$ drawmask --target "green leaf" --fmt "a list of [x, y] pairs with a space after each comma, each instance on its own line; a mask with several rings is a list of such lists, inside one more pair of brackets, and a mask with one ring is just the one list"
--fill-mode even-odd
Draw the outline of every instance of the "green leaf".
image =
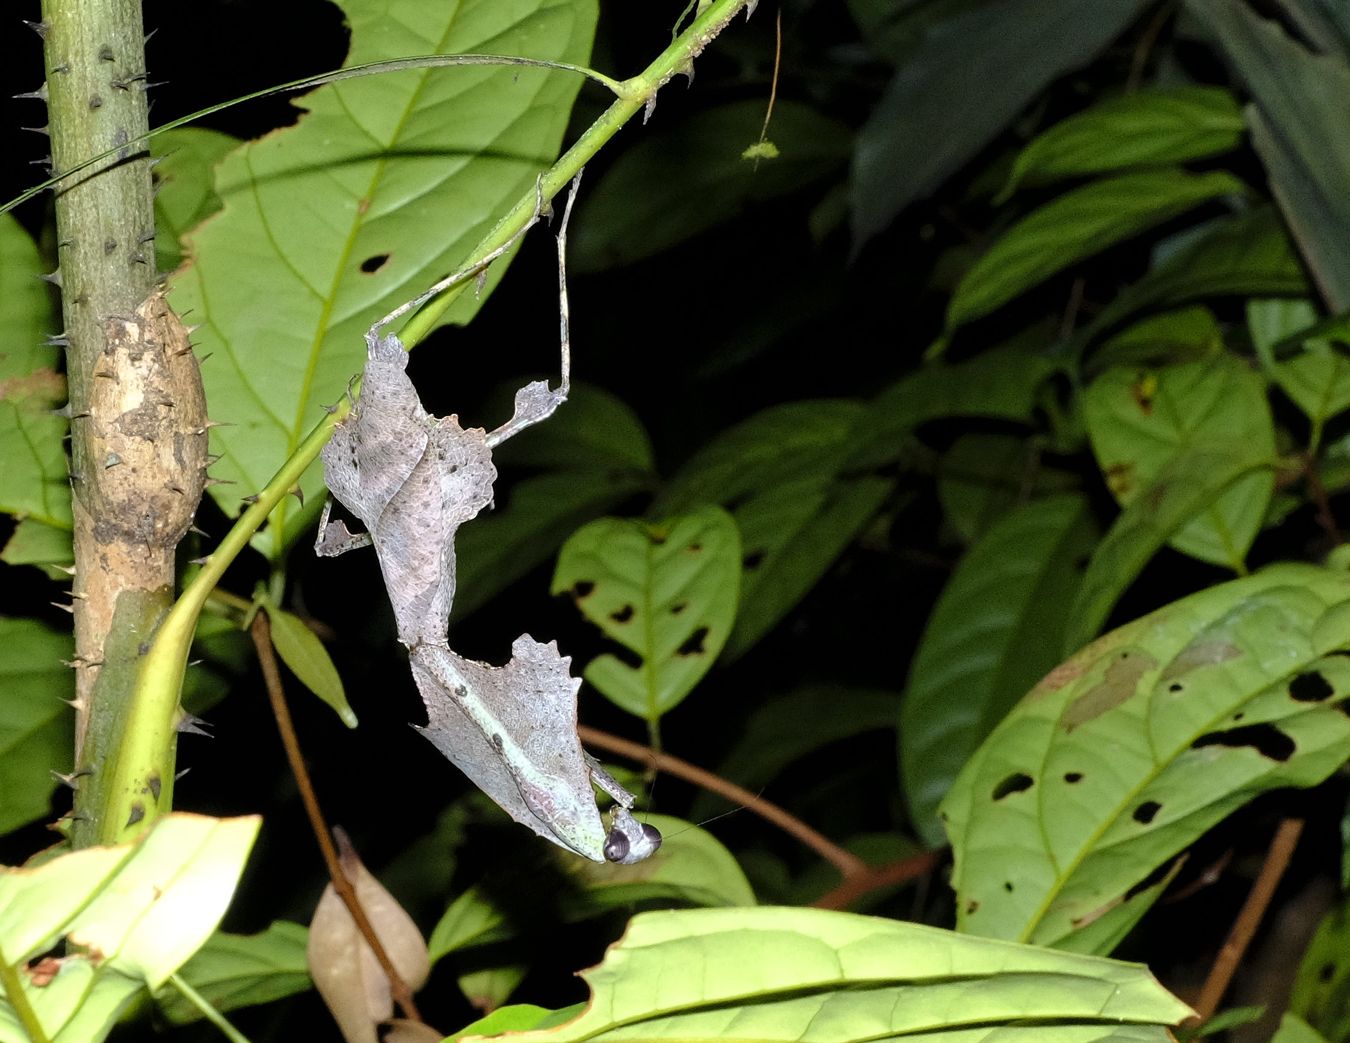
[[[1275, 452], [1274, 424], [1266, 396], [1264, 381], [1239, 359], [1226, 354], [1203, 360], [1147, 369], [1115, 368], [1096, 378], [1083, 395], [1083, 413], [1096, 458], [1112, 494], [1122, 506], [1129, 507], [1154, 483], [1165, 467], [1187, 451], [1211, 448], [1256, 462], [1273, 463]], [[1232, 485], [1170, 538], [1171, 546], [1198, 559], [1242, 571], [1245, 556], [1261, 525], [1274, 488], [1273, 470], [1262, 470]]]
[[1182, 163], [1234, 150], [1241, 142], [1245, 127], [1238, 104], [1229, 92], [1216, 87], [1187, 87], [1145, 90], [1104, 101], [1079, 114], [1058, 122], [1033, 140], [1019, 153], [1002, 195], [1005, 199], [1016, 187], [1134, 168]]
[[28, 518], [19, 522], [0, 553], [0, 561], [15, 566], [28, 564], [42, 566], [51, 579], [68, 578], [69, 574], [54, 570], [53, 566], [69, 566], [73, 561], [73, 535], [71, 529], [53, 527]]
[[1071, 622], [1064, 643], [1065, 653], [1077, 649], [1093, 638], [1107, 619], [1114, 604], [1156, 552], [1181, 529], [1203, 513], [1230, 488], [1256, 472], [1270, 468], [1270, 461], [1255, 460], [1248, 454], [1193, 448], [1175, 456], [1117, 519], [1092, 556], [1082, 583], [1069, 614]]
[[1106, 339], [1093, 354], [1090, 361], [1091, 372], [1098, 373], [1113, 366], [1139, 366], [1212, 357], [1223, 350], [1223, 334], [1212, 311], [1204, 306], [1191, 306], [1143, 317]]
[[215, 168], [226, 155], [241, 143], [238, 139], [218, 131], [195, 127], [185, 127], [165, 132], [152, 139], [151, 150], [157, 161], [154, 171], [155, 180], [156, 262], [160, 271], [173, 271], [183, 260], [181, 245], [189, 231], [222, 207], [213, 185]]
[[[1291, 358], [1277, 358], [1276, 346], [1317, 324], [1318, 316], [1310, 301], [1303, 299], [1273, 299], [1252, 299], [1247, 302], [1247, 321], [1250, 334], [1263, 368], [1288, 396], [1319, 428], [1329, 419], [1350, 407], [1350, 361], [1329, 337], [1302, 338], [1300, 351]], [[1343, 328], [1338, 338], [1343, 344], [1347, 337]]]
[[347, 700], [341, 677], [321, 641], [299, 618], [279, 608], [269, 605], [267, 611], [273, 645], [281, 658], [305, 687], [336, 711], [347, 727], [356, 728], [358, 720]]
[[[108, 1034], [122, 1009], [144, 985], [155, 991], [204, 943], [218, 923], [232, 895], [260, 822], [257, 816], [223, 819], [176, 813], [163, 818], [136, 844], [107, 848], [91, 848], [59, 856], [36, 868], [0, 869], [0, 957], [14, 968], [51, 948], [64, 935], [75, 945], [63, 959], [60, 973], [39, 989], [26, 974], [21, 976], [24, 995], [53, 1043], [92, 1043]], [[0, 1000], [0, 1039], [27, 1039], [6, 1031], [16, 1024], [9, 1003]]]
[[1131, 890], [1217, 823], [1259, 794], [1278, 787], [1317, 785], [1350, 757], [1350, 721], [1342, 709], [1350, 690], [1350, 662], [1338, 651], [1350, 645], [1350, 575], [1308, 565], [1282, 565], [1192, 595], [1109, 633], [1054, 670], [1009, 714], [965, 767], [942, 807], [954, 851], [958, 930], [1046, 945], [1074, 946], [1077, 931], [1094, 932], [1101, 919], [1114, 918], [1109, 936], [1116, 940], [1148, 907]]
[[1254, 97], [1256, 106], [1249, 111], [1254, 146], [1267, 168], [1276, 199], [1320, 289], [1334, 312], [1350, 309], [1350, 202], [1344, 187], [1350, 183], [1350, 118], [1343, 101], [1350, 92], [1350, 71], [1342, 55], [1312, 53], [1289, 37], [1277, 23], [1259, 17], [1244, 3], [1187, 0], [1206, 25], [1211, 28]]
[[[61, 700], [73, 697], [73, 674], [62, 662], [73, 657], [73, 640], [69, 634], [58, 634], [34, 620], [0, 618], [0, 742], [0, 835], [49, 813], [53, 771], [70, 771], [73, 740], [73, 711]], [[6, 934], [0, 930], [0, 949], [6, 948]]]
[[[643, 813], [640, 820], [658, 827], [664, 838], [659, 852], [642, 862], [628, 865], [588, 863], [574, 858], [558, 858], [557, 864], [565, 874], [564, 885], [556, 888], [557, 917], [560, 922], [575, 922], [646, 903], [715, 907], [755, 905], [755, 896], [735, 858], [713, 835], [693, 824], [671, 816]], [[433, 930], [427, 946], [433, 963], [450, 953], [518, 937], [522, 920], [502, 908], [488, 889], [474, 886], [453, 901]]]
[[737, 507], [733, 513], [741, 534], [744, 567], [741, 586], [741, 600], [734, 629], [724, 652], [729, 661], [741, 656], [788, 614], [827, 572], [877, 512], [896, 485], [890, 478], [865, 477], [822, 485], [815, 478], [788, 483], [754, 496]]
[[937, 492], [946, 520], [965, 543], [973, 543], [1023, 502], [1043, 495], [1074, 490], [1079, 481], [1073, 474], [1044, 464], [1040, 446], [1022, 437], [998, 434], [973, 433], [960, 436], [942, 456], [938, 469]]
[[[268, 1003], [312, 988], [305, 952], [308, 930], [303, 925], [286, 921], [274, 921], [265, 931], [251, 935], [239, 935], [216, 932], [182, 968], [179, 975], [219, 1011]], [[161, 990], [156, 997], [158, 1006], [170, 1022], [178, 1025], [202, 1018], [200, 1010], [175, 989], [169, 987]]]
[[1083, 497], [1063, 495], [1029, 503], [1011, 512], [974, 545], [957, 566], [930, 617], [913, 662], [899, 717], [899, 752], [904, 791], [911, 813], [911, 822], [928, 847], [941, 847], [945, 840], [936, 809], [969, 757], [1028, 688], [1054, 665], [1069, 621], [1068, 610], [1082, 578], [1080, 562], [1096, 542], [1096, 527]]
[[1262, 207], [1214, 222], [1182, 248], [1158, 263], [1152, 270], [1121, 293], [1074, 340], [1085, 345], [1137, 312], [1170, 307], [1203, 298], [1226, 296], [1301, 296], [1307, 294], [1307, 280], [1277, 213], [1271, 207]]
[[43, 344], [43, 336], [56, 330], [51, 297], [38, 277], [43, 270], [35, 243], [11, 215], [0, 215], [0, 386], [0, 460], [4, 460], [4, 481], [0, 483], [0, 512], [31, 518], [68, 531], [72, 526], [66, 457], [62, 441], [67, 429], [67, 422], [51, 412], [66, 400], [66, 380], [58, 370], [59, 348]]
[[988, 314], [1051, 275], [1132, 236], [1163, 223], [1217, 197], [1244, 192], [1244, 184], [1232, 175], [1221, 171], [1192, 175], [1176, 168], [1127, 174], [1076, 188], [1029, 214], [1006, 231], [966, 274], [949, 303], [946, 326], [951, 329]]
[[754, 97], [697, 113], [667, 129], [655, 127], [636, 139], [583, 198], [571, 242], [570, 267], [583, 272], [630, 264], [658, 253], [738, 216], [749, 205], [799, 191], [846, 165], [851, 144], [849, 128], [798, 102], [780, 100], [774, 107], [771, 129], [778, 157], [758, 164], [743, 158], [744, 151], [758, 139], [764, 119], [764, 100]]
[[[903, 208], [928, 195], [990, 142], [1052, 81], [1088, 62], [1136, 17], [1140, 6], [1133, 0], [1000, 0], [986, 3], [955, 5], [955, 13], [930, 25], [917, 45], [906, 50], [902, 64], [858, 135], [854, 156], [851, 199], [855, 240], [863, 241], [885, 228]], [[979, 76], [971, 76], [970, 56], [980, 55]]]
[[722, 509], [710, 506], [654, 524], [613, 518], [600, 519], [579, 529], [561, 549], [551, 588], [553, 593], [570, 592], [582, 614], [606, 635], [639, 657], [635, 666], [608, 652], [588, 663], [583, 676], [613, 703], [653, 724], [679, 703], [712, 665], [730, 633], [735, 618], [741, 571], [740, 541], [734, 520]]
[[1271, 1043], [1329, 1043], [1328, 1038], [1317, 1031], [1297, 1015], [1287, 1012], [1283, 1016], [1278, 1030], [1272, 1038]]
[[[831, 684], [807, 686], [770, 701], [750, 715], [740, 735], [719, 766], [718, 774], [756, 792], [780, 777], [788, 766], [825, 746], [871, 732], [894, 730], [900, 693]], [[705, 792], [698, 795], [690, 814], [696, 821], [712, 817], [726, 808], [723, 799]]]
[[555, 1011], [529, 1004], [518, 1004], [496, 1010], [447, 1038], [445, 1043], [456, 1043], [460, 1040], [499, 1036], [506, 1033], [545, 1028], [564, 1023], [576, 1014], [582, 1006], [581, 1004]]
[[1189, 1009], [1162, 989], [1144, 967], [963, 936], [924, 926], [824, 910], [764, 907], [755, 909], [691, 910], [639, 914], [599, 967], [581, 973], [593, 993], [590, 1005], [578, 1018], [565, 1026], [513, 1036], [521, 1043], [625, 1039], [699, 1041], [726, 1040], [732, 1024], [737, 1037], [761, 1041], [851, 1043], [900, 1037], [917, 1042], [998, 1037], [1011, 1043], [1168, 1040], [1165, 1027], [1186, 1017]]
[[1305, 951], [1296, 972], [1288, 1009], [1330, 1039], [1339, 1041], [1350, 1038], [1350, 955], [1350, 909], [1343, 901], [1323, 917]]
[[[239, 514], [241, 493], [257, 491], [345, 389], [364, 359], [363, 334], [373, 321], [460, 264], [507, 204], [527, 193], [557, 150], [580, 79], [574, 74], [542, 69], [479, 66], [404, 72], [325, 85], [298, 102], [308, 111], [296, 124], [238, 148], [220, 164], [214, 184], [223, 209], [191, 238], [192, 264], [179, 274], [172, 293], [174, 308], [206, 324], [196, 336], [202, 350], [216, 353], [202, 374], [214, 419], [235, 424], [212, 430], [212, 450], [223, 454], [212, 475], [238, 483], [211, 490], [229, 517]], [[411, 0], [343, 0], [351, 41], [348, 65], [411, 54], [489, 52], [585, 62], [596, 20], [594, 2], [468, 0], [450, 6]], [[265, 540], [270, 554], [277, 554], [288, 538], [287, 508], [277, 508]], [[446, 315], [446, 321], [468, 321], [481, 297], [466, 293]], [[322, 472], [315, 466], [299, 483], [308, 498], [320, 495]], [[488, 275], [491, 286], [505, 269], [499, 262]]]

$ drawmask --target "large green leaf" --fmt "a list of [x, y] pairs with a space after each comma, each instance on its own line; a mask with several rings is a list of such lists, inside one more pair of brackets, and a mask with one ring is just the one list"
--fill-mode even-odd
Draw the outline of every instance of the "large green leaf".
[[1140, 91], [1104, 101], [1081, 113], [1055, 124], [1032, 141], [1018, 155], [1004, 192], [1005, 196], [1019, 186], [1133, 168], [1180, 163], [1230, 151], [1240, 144], [1245, 127], [1238, 104], [1228, 91], [1211, 87], [1183, 87]]
[[1334, 311], [1350, 309], [1350, 199], [1345, 189], [1350, 182], [1350, 115], [1343, 101], [1350, 93], [1350, 69], [1342, 55], [1316, 55], [1291, 39], [1276, 22], [1260, 18], [1244, 1], [1188, 0], [1189, 5], [1217, 35], [1220, 43], [1255, 98], [1256, 108], [1250, 112], [1254, 144], [1267, 168], [1274, 193], [1318, 285]]
[[[326, 85], [301, 100], [308, 111], [297, 124], [235, 150], [218, 168], [215, 187], [224, 207], [190, 239], [192, 262], [175, 280], [172, 304], [205, 324], [194, 339], [214, 356], [202, 373], [213, 419], [234, 424], [212, 430], [212, 449], [223, 455], [212, 475], [239, 483], [212, 489], [227, 515], [238, 514], [240, 496], [259, 489], [362, 367], [364, 331], [373, 321], [461, 263], [503, 209], [525, 194], [556, 152], [580, 81], [574, 74], [540, 69], [477, 66], [405, 72]], [[343, 0], [352, 41], [348, 64], [413, 54], [492, 51], [584, 63], [589, 52], [595, 18], [594, 0], [471, 0], [449, 5], [410, 0]], [[284, 508], [279, 508], [265, 542], [273, 554], [284, 544]], [[447, 315], [447, 321], [466, 321], [479, 300], [467, 293]], [[323, 479], [315, 466], [300, 483], [306, 495], [317, 496]]]
[[971, 759], [942, 806], [955, 854], [953, 877], [960, 930], [1046, 945], [1097, 949], [1117, 940], [1151, 903], [1132, 889], [1218, 822], [1258, 794], [1278, 787], [1316, 785], [1350, 757], [1350, 720], [1343, 711], [1350, 683], [1350, 575], [1310, 566], [1280, 565], [1185, 598], [1108, 634], [1055, 669], [1028, 694]]
[[69, 634], [58, 634], [34, 620], [0, 618], [0, 835], [49, 812], [53, 771], [71, 771], [74, 714], [62, 700], [73, 696], [73, 673], [62, 663], [73, 656], [73, 640]]
[[66, 381], [58, 370], [60, 349], [44, 343], [43, 337], [56, 329], [51, 297], [37, 276], [43, 271], [35, 243], [11, 215], [0, 215], [0, 338], [0, 457], [4, 467], [0, 490], [0, 511], [68, 530], [72, 527], [66, 457], [62, 440], [66, 432], [66, 420], [51, 413], [66, 400]]
[[1271, 1039], [1271, 1043], [1332, 1043], [1332, 1039], [1319, 1032], [1296, 1014], [1286, 1012], [1282, 1017], [1280, 1025], [1276, 1033]]
[[710, 506], [654, 524], [625, 519], [602, 518], [578, 530], [561, 549], [552, 584], [552, 593], [569, 592], [585, 617], [638, 658], [633, 664], [609, 652], [589, 662], [583, 676], [613, 703], [653, 724], [682, 700], [710, 668], [728, 637], [736, 614], [741, 568], [740, 538], [734, 520], [721, 508]]
[[1196, 449], [1179, 453], [1118, 517], [1093, 554], [1070, 612], [1070, 623], [1063, 648], [1066, 653], [1081, 647], [1098, 633], [1118, 599], [1152, 557], [1175, 534], [1207, 510], [1226, 491], [1249, 476], [1271, 467], [1270, 461], [1254, 459], [1249, 453]]
[[[0, 870], [0, 957], [13, 969], [47, 951], [64, 936], [73, 944], [53, 979], [38, 987], [30, 975], [19, 975], [25, 997], [52, 1043], [94, 1043], [108, 1034], [124, 1006], [144, 987], [157, 990], [205, 942], [223, 915], [258, 829], [258, 817], [219, 819], [176, 813], [161, 820], [138, 843], [109, 848], [91, 848], [59, 856], [36, 867]], [[26, 1043], [29, 1039], [8, 1003], [0, 999], [0, 1041]]]
[[[306, 958], [307, 927], [287, 921], [276, 921], [264, 931], [253, 935], [214, 933], [180, 971], [181, 978], [219, 1011], [267, 1003], [312, 988]], [[200, 1009], [171, 986], [160, 991], [156, 998], [158, 1005], [168, 1019], [176, 1024], [194, 1021], [203, 1017]]]
[[183, 127], [163, 133], [152, 139], [152, 152], [156, 156], [155, 177], [156, 261], [160, 271], [172, 271], [183, 259], [181, 244], [190, 230], [221, 208], [221, 202], [214, 189], [215, 168], [226, 155], [240, 144], [238, 139], [218, 131], [195, 127]]
[[[950, 17], [932, 22], [918, 44], [908, 49], [896, 74], [859, 133], [854, 157], [851, 196], [854, 237], [865, 240], [880, 231], [907, 205], [928, 195], [993, 139], [1050, 82], [1087, 62], [1130, 23], [1142, 6], [1137, 0], [994, 0], [990, 2], [947, 5]], [[978, 75], [972, 75], [971, 55], [980, 55]]]
[[[1318, 323], [1318, 316], [1310, 301], [1303, 299], [1257, 298], [1247, 301], [1247, 325], [1263, 368], [1288, 396], [1318, 428], [1330, 418], [1350, 407], [1350, 362], [1328, 336], [1312, 336], [1301, 338], [1298, 352], [1291, 358], [1277, 358], [1277, 347]], [[1346, 340], [1344, 327], [1337, 332], [1342, 343]]]
[[1180, 249], [1161, 260], [1145, 276], [1132, 283], [1071, 341], [1076, 351], [1081, 349], [1131, 316], [1141, 312], [1174, 306], [1203, 298], [1223, 296], [1301, 296], [1307, 294], [1307, 279], [1274, 208], [1263, 207], [1214, 222]]
[[765, 907], [756, 909], [674, 911], [639, 914], [600, 966], [582, 973], [593, 994], [587, 1010], [568, 1025], [511, 1037], [520, 1043], [604, 1040], [755, 1041], [759, 1043], [876, 1043], [888, 1040], [970, 1043], [995, 1038], [1013, 1043], [1118, 1043], [1168, 1040], [1166, 1027], [1187, 1016], [1188, 1008], [1165, 991], [1142, 966], [1013, 945], [890, 920], [822, 910]]
[[972, 547], [957, 567], [931, 615], [914, 658], [899, 718], [899, 751], [904, 789], [914, 827], [929, 847], [940, 847], [945, 839], [936, 809], [964, 764], [1009, 709], [1057, 660], [1068, 618], [1067, 612], [1081, 580], [1081, 562], [1095, 542], [1096, 528], [1083, 497], [1064, 495], [1033, 502], [1012, 511]]
[[1223, 170], [1194, 175], [1174, 168], [1126, 174], [1086, 185], [1069, 192], [1024, 217], [1006, 231], [972, 267], [957, 288], [947, 308], [947, 326], [953, 328], [991, 312], [1049, 276], [1107, 248], [1218, 197], [1244, 192], [1243, 183]]
[[[1095, 455], [1112, 494], [1123, 507], [1134, 503], [1172, 461], [1190, 450], [1213, 449], [1273, 465], [1275, 453], [1274, 427], [1263, 380], [1239, 359], [1224, 353], [1209, 359], [1153, 368], [1112, 368], [1097, 378], [1083, 396], [1083, 413]], [[1173, 547], [1196, 558], [1242, 571], [1245, 556], [1261, 526], [1274, 488], [1274, 470], [1265, 469], [1236, 482], [1175, 534], [1170, 541]]]
[[584, 198], [572, 238], [572, 268], [591, 271], [634, 262], [657, 253], [737, 216], [749, 204], [801, 190], [846, 164], [851, 144], [849, 128], [796, 101], [776, 103], [769, 133], [779, 155], [756, 162], [741, 156], [758, 139], [764, 120], [764, 100], [751, 98], [697, 113], [667, 129], [655, 124], [629, 147]]
[[[733, 855], [710, 833], [682, 819], [643, 812], [640, 819], [657, 827], [665, 839], [656, 855], [632, 865], [586, 863], [573, 858], [555, 860], [566, 876], [556, 892], [558, 921], [573, 922], [646, 903], [715, 907], [755, 905], [755, 896]], [[487, 888], [471, 887], [454, 900], [434, 929], [427, 944], [433, 963], [449, 953], [514, 938], [520, 933], [520, 922], [501, 909]]]

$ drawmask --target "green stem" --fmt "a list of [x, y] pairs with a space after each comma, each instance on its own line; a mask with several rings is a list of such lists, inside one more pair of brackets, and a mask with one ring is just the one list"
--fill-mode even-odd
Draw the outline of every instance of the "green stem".
[[233, 1043], [250, 1043], [247, 1037], [237, 1030], [213, 1005], [177, 974], [171, 974], [167, 981], [176, 989]]
[[[191, 642], [202, 607], [230, 564], [317, 457], [336, 426], [351, 409], [346, 399], [314, 428], [239, 519], [186, 588], [161, 625], [148, 654], [143, 657], [137, 684], [135, 716], [128, 733], [161, 736], [178, 718], [178, 702]], [[628, 120], [655, 98], [660, 88], [676, 74], [691, 69], [693, 61], [751, 0], [715, 0], [642, 74], [617, 85], [620, 96], [518, 202], [476, 246], [462, 270], [475, 273], [486, 258], [507, 243], [533, 220], [540, 196], [550, 201]], [[423, 339], [470, 280], [465, 279], [425, 306], [405, 326], [399, 335], [409, 348]], [[128, 813], [133, 795], [129, 778], [120, 780]]]
[[26, 996], [20, 975], [7, 961], [0, 952], [0, 981], [5, 997], [14, 1011], [24, 1031], [33, 1043], [49, 1043], [48, 1038]]

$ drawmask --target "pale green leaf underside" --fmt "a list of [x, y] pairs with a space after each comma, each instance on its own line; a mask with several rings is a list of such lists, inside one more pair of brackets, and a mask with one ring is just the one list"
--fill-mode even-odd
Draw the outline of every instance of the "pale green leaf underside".
[[[287, 921], [275, 921], [264, 931], [249, 936], [217, 932], [183, 967], [179, 975], [219, 1011], [266, 1003], [310, 988], [311, 984], [306, 957], [307, 927]], [[176, 1024], [200, 1020], [201, 1011], [173, 987], [165, 987], [156, 997], [159, 1006], [167, 1018]]]
[[73, 696], [73, 673], [61, 661], [72, 657], [73, 643], [69, 634], [58, 634], [33, 620], [0, 618], [0, 835], [49, 812], [53, 783], [51, 771], [70, 771], [74, 714], [62, 700]]
[[1340, 708], [1350, 691], [1350, 661], [1337, 652], [1350, 646], [1350, 575], [1302, 565], [1283, 565], [1203, 591], [1111, 632], [1055, 670], [1024, 698], [971, 759], [942, 806], [954, 852], [959, 927], [964, 931], [1049, 945], [1073, 945], [1074, 933], [1113, 913], [1133, 886], [1255, 795], [1280, 786], [1314, 786], [1350, 757], [1350, 721]]
[[655, 525], [623, 519], [602, 518], [578, 530], [561, 549], [552, 585], [553, 593], [570, 592], [584, 615], [609, 637], [639, 657], [634, 666], [607, 652], [591, 661], [583, 676], [609, 699], [631, 713], [653, 722], [683, 699], [714, 662], [730, 632], [736, 614], [741, 568], [740, 539], [734, 519], [719, 507], [709, 506]]
[[[458, 266], [503, 210], [525, 194], [558, 147], [580, 79], [567, 73], [528, 68], [478, 66], [402, 72], [327, 85], [299, 102], [308, 111], [296, 125], [241, 147], [219, 165], [215, 186], [224, 208], [189, 238], [193, 261], [175, 278], [173, 305], [202, 326], [193, 339], [213, 356], [202, 371], [213, 419], [235, 425], [213, 429], [212, 449], [224, 455], [211, 473], [239, 484], [212, 488], [224, 511], [237, 515], [241, 496], [259, 489], [362, 367], [363, 333], [374, 320]], [[428, 4], [417, 0], [345, 0], [352, 41], [348, 65], [411, 54], [485, 52], [585, 62], [596, 18], [593, 0], [467, 0], [454, 4]], [[448, 321], [465, 321], [477, 306], [470, 293], [448, 315]], [[323, 479], [317, 466], [301, 482], [307, 496], [317, 496]]]
[[564, 1027], [512, 1037], [521, 1041], [648, 1040], [838, 1043], [927, 1040], [966, 1043], [993, 1038], [1021, 1043], [1168, 1040], [1164, 1027], [1188, 1015], [1186, 1006], [1168, 994], [1141, 966], [1011, 945], [890, 920], [820, 910], [766, 907], [754, 909], [668, 911], [639, 914], [599, 967], [583, 973], [594, 995], [585, 1013]]

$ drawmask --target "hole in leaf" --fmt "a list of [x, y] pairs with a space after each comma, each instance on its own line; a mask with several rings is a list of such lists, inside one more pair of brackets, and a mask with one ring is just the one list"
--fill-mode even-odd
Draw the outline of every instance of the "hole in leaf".
[[1330, 983], [1333, 979], [1335, 975], [1335, 963], [1325, 963], [1319, 968], [1318, 975], [1319, 981], [1323, 983]]
[[764, 550], [756, 550], [746, 554], [743, 558], [743, 569], [747, 571], [752, 571], [760, 566], [763, 562], [765, 555]]
[[1295, 676], [1289, 684], [1289, 696], [1297, 702], [1321, 702], [1330, 697], [1334, 694], [1334, 688], [1319, 671], [1312, 671]]
[[630, 604], [626, 604], [619, 610], [610, 614], [610, 618], [613, 622], [621, 624], [625, 623], [631, 620], [635, 613], [634, 607]]
[[687, 545], [686, 549], [688, 552], [697, 554], [703, 550], [701, 543], [695, 542]]
[[589, 596], [594, 590], [595, 582], [582, 580], [575, 583], [571, 590], [572, 595], [576, 600], [581, 600]]
[[359, 267], [361, 272], [368, 274], [372, 274], [380, 270], [388, 261], [390, 257], [390, 253], [384, 253], [371, 256], [362, 261]]
[[690, 636], [677, 650], [677, 655], [683, 656], [701, 654], [705, 653], [704, 642], [710, 630], [706, 625], [694, 631]]
[[611, 641], [606, 648], [613, 656], [629, 669], [640, 670], [644, 661], [641, 655], [624, 646]]
[[1136, 896], [1156, 886], [1166, 878], [1172, 867], [1172, 863], [1164, 862], [1153, 870], [1144, 878], [1127, 890], [1123, 898], [1123, 902], [1127, 902]]
[[673, 615], [678, 615], [684, 611], [688, 607], [688, 603], [684, 601], [680, 601], [673, 604], [670, 608], [670, 613]]
[[978, 911], [980, 904], [978, 900], [973, 899], [968, 901], [966, 908], [966, 914], [970, 915]]
[[1083, 773], [1074, 771], [1076, 772], [1067, 772], [1063, 777], [1065, 782], [1071, 784], [1078, 783], [1083, 777]]
[[992, 799], [996, 801], [1001, 800], [1010, 795], [1030, 789], [1035, 782], [1032, 778], [1024, 773], [1015, 773], [1002, 780], [993, 790]]
[[1245, 711], [1240, 711], [1233, 714], [1232, 719], [1235, 722], [1239, 722], [1245, 718]]
[[1184, 689], [1184, 685], [1179, 682], [1174, 682], [1168, 686], [1168, 692], [1176, 693], [1181, 691]]
[[1010, 881], [1005, 881], [1004, 885], [1003, 885], [1005, 892], [1012, 893], [1014, 890], [1014, 884]]
[[1281, 762], [1287, 761], [1296, 750], [1295, 742], [1277, 728], [1268, 723], [1235, 728], [1203, 735], [1192, 742], [1191, 748], [1196, 749], [1212, 746], [1221, 746], [1233, 748], [1251, 747], [1264, 757]]
[[1132, 814], [1135, 821], [1145, 825], [1151, 823], [1156, 816], [1157, 812], [1161, 809], [1161, 804], [1155, 801], [1146, 801], [1137, 807]]

